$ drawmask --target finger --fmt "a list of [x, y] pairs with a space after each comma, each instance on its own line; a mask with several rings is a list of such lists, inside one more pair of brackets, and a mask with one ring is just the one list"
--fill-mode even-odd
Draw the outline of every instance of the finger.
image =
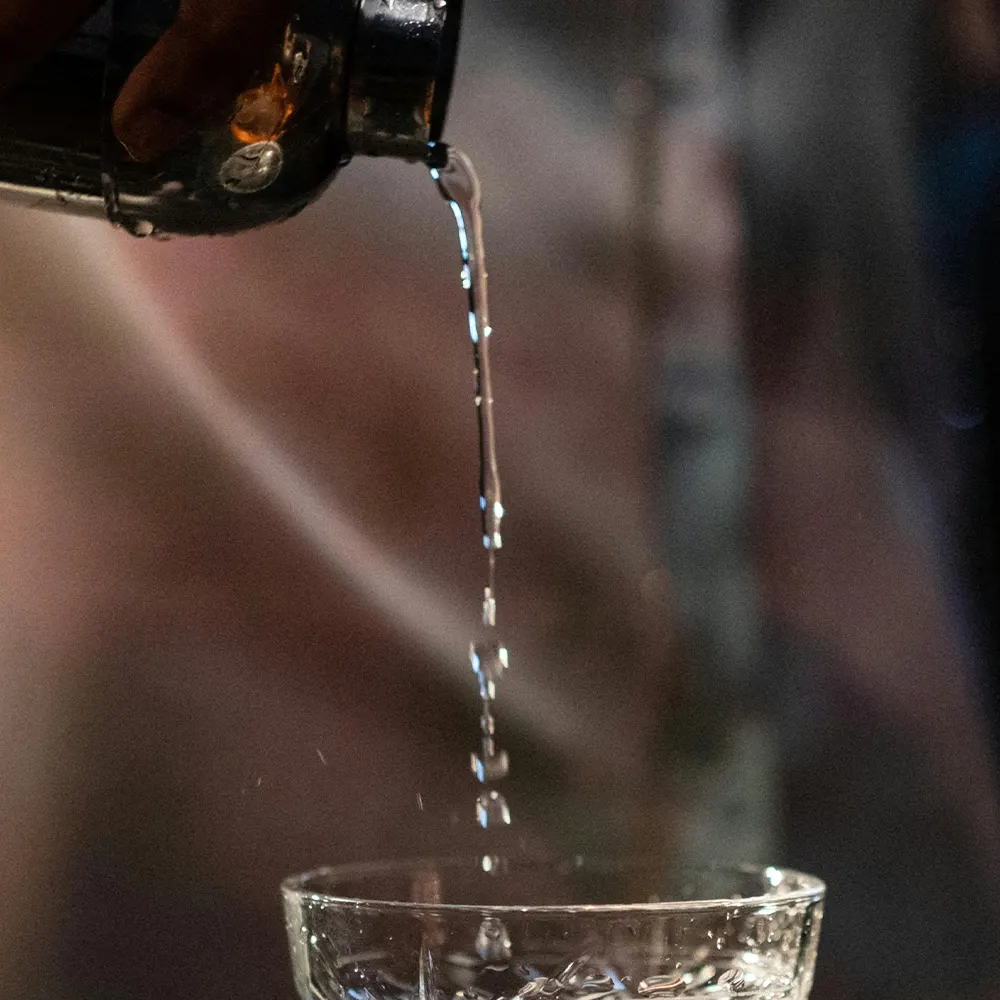
[[0, 89], [4, 89], [21, 77], [44, 55], [73, 33], [75, 29], [101, 5], [101, 0], [5, 0], [0, 6]]
[[247, 86], [254, 71], [262, 69], [269, 52], [280, 43], [292, 10], [291, 0], [184, 0], [174, 23], [129, 76], [114, 105], [112, 120], [115, 134], [134, 158], [143, 162], [153, 162], [199, 128], [224, 119], [231, 113], [236, 96]]

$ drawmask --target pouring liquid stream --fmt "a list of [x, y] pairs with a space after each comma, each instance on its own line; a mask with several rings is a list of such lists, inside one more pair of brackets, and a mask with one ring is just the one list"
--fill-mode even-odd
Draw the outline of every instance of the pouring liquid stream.
[[496, 684], [508, 665], [508, 651], [497, 635], [496, 556], [502, 545], [501, 525], [504, 512], [496, 453], [490, 357], [491, 328], [489, 322], [487, 278], [483, 245], [480, 181], [470, 160], [463, 152], [435, 143], [428, 160], [432, 178], [451, 209], [456, 221], [462, 263], [461, 280], [468, 297], [468, 327], [473, 349], [474, 389], [479, 448], [479, 500], [482, 528], [482, 543], [488, 557], [481, 620], [470, 646], [470, 662], [478, 680], [482, 708], [480, 718], [480, 751], [471, 755], [472, 770], [482, 787], [476, 801], [476, 820], [482, 828], [510, 824], [510, 812], [504, 797], [495, 786], [509, 771], [508, 753], [497, 746], [493, 708], [496, 695]]

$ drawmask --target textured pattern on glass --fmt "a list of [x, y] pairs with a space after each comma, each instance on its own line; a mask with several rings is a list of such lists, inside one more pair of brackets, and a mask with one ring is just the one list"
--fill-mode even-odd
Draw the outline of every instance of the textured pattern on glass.
[[546, 912], [527, 908], [517, 912], [379, 910], [373, 906], [335, 905], [319, 897], [301, 899], [286, 893], [286, 908], [296, 983], [301, 1000], [504, 1000], [533, 997], [572, 1000], [640, 1000], [673, 997], [737, 997], [761, 1000], [802, 1000], [811, 986], [822, 902], [806, 900], [745, 906], [735, 901], [725, 910], [665, 912], [644, 910], [610, 913], [580, 911]]

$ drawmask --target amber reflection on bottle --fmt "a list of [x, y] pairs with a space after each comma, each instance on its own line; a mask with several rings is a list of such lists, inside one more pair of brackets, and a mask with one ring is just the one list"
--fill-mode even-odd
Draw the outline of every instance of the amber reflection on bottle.
[[270, 81], [245, 91], [237, 98], [236, 109], [230, 123], [232, 134], [240, 142], [247, 144], [275, 140], [280, 137], [294, 109], [294, 105], [282, 73], [280, 65], [276, 64]]

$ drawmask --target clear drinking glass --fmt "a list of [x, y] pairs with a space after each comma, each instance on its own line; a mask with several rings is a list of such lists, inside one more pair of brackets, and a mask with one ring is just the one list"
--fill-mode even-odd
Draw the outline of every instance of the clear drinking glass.
[[817, 878], [773, 867], [670, 872], [648, 862], [610, 862], [577, 858], [563, 862], [488, 857], [397, 862], [324, 869], [287, 879], [282, 885], [295, 982], [301, 1000], [493, 1000], [536, 997], [540, 1000], [616, 1000], [703, 997], [805, 1000], [812, 982], [825, 888]]

